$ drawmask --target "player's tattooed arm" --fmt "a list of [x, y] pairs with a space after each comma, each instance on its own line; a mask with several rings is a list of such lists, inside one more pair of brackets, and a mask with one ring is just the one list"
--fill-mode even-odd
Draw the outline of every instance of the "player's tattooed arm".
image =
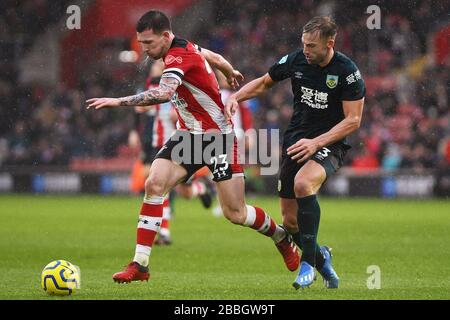
[[162, 78], [160, 82], [159, 87], [150, 89], [144, 92], [140, 93], [136, 95], [119, 98], [93, 98], [86, 101], [88, 104], [87, 108], [96, 108], [94, 109], [108, 108], [124, 106], [149, 106], [166, 102], [170, 101], [171, 98], [180, 84], [179, 80], [177, 78], [166, 75], [166, 76]]
[[159, 87], [150, 89], [144, 92], [131, 96], [119, 98], [120, 102], [120, 106], [146, 106], [158, 104], [170, 101], [171, 98], [179, 85], [179, 81], [175, 78], [169, 77], [163, 77], [160, 81]]

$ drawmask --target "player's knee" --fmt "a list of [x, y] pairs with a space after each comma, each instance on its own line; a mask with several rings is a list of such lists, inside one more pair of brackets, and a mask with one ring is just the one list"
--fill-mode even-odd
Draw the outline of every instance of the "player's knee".
[[294, 186], [294, 190], [296, 197], [305, 197], [314, 194], [314, 187], [313, 183], [308, 180], [308, 179], [301, 177], [295, 179]]
[[145, 191], [147, 195], [163, 196], [165, 191], [165, 187], [164, 183], [160, 180], [154, 177], [150, 177], [146, 180], [145, 185]]
[[243, 225], [245, 221], [245, 215], [243, 210], [237, 207], [224, 206], [222, 209], [223, 209], [223, 213], [227, 220], [229, 220], [231, 223], [239, 225]]

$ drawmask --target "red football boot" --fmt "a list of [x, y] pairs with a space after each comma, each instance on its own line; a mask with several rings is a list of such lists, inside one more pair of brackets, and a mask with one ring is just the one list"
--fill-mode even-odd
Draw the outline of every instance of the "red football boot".
[[283, 257], [286, 267], [291, 271], [295, 271], [298, 269], [300, 262], [300, 255], [299, 251], [292, 238], [289, 234], [286, 234], [285, 238], [275, 245]]
[[114, 274], [113, 277], [114, 282], [123, 283], [129, 283], [132, 281], [148, 281], [148, 280], [150, 276], [148, 267], [144, 267], [139, 264], [136, 262], [130, 262], [126, 267], [124, 271], [120, 272]]

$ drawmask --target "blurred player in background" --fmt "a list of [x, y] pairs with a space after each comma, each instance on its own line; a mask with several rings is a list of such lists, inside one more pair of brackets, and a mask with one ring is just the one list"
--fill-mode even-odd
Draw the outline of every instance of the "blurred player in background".
[[361, 121], [365, 91], [365, 85], [360, 73], [354, 62], [340, 52], [334, 51], [334, 45], [338, 26], [328, 17], [315, 17], [304, 26], [302, 36], [303, 49], [299, 49], [283, 57], [263, 76], [248, 83], [230, 97], [224, 110], [229, 119], [238, 108], [238, 103], [259, 95], [266, 91], [278, 82], [290, 78], [294, 97], [294, 112], [283, 139], [282, 160], [279, 176], [278, 189], [283, 218], [283, 223], [293, 236], [296, 243], [302, 250], [302, 261], [297, 279], [293, 284], [296, 289], [311, 285], [315, 279], [314, 266], [318, 270], [328, 288], [337, 288], [339, 279], [331, 264], [331, 255], [328, 247], [320, 247], [317, 242], [317, 237], [320, 219], [320, 208], [316, 194], [326, 179], [342, 166], [345, 154], [350, 147], [345, 138], [358, 129]]
[[[164, 58], [165, 68], [158, 87], [133, 96], [118, 98], [94, 98], [87, 100], [88, 108], [100, 109], [104, 108], [154, 105], [170, 101], [175, 104], [178, 116], [178, 130], [164, 145], [152, 163], [150, 173], [145, 185], [145, 195], [140, 214], [137, 233], [137, 241], [134, 259], [124, 270], [113, 275], [114, 282], [125, 282], [149, 280], [149, 259], [154, 239], [161, 225], [164, 196], [181, 182], [185, 181], [198, 170], [206, 165], [212, 172], [224, 215], [230, 222], [251, 228], [272, 239], [280, 252], [288, 269], [294, 271], [298, 268], [300, 256], [298, 250], [286, 230], [280, 226], [260, 208], [248, 205], [245, 201], [245, 187], [242, 167], [237, 158], [236, 140], [233, 131], [232, 124], [224, 117], [224, 106], [220, 98], [218, 83], [209, 63], [222, 72], [233, 87], [237, 85], [237, 79], [242, 80], [242, 75], [229, 64], [223, 57], [208, 50], [200, 48], [186, 40], [177, 37], [172, 33], [170, 21], [164, 13], [157, 11], [149, 11], [141, 17], [137, 25], [137, 37], [147, 55], [154, 59]], [[184, 149], [189, 159], [175, 162], [175, 149]], [[220, 151], [215, 148], [208, 153], [204, 154], [214, 142], [207, 137], [224, 142]], [[198, 163], [196, 154], [201, 155]]]
[[[167, 140], [175, 133], [177, 117], [176, 112], [169, 101], [153, 106], [136, 106], [135, 110], [137, 118], [136, 125], [136, 129], [130, 132], [129, 139], [130, 145], [135, 147], [140, 146], [141, 150], [141, 156], [132, 173], [132, 191], [140, 193], [145, 190], [145, 179], [149, 176], [151, 164], [156, 155]], [[196, 178], [189, 182], [178, 185], [176, 190], [183, 198], [190, 199], [198, 196], [206, 210], [211, 206], [212, 198], [211, 192], [208, 185]], [[170, 231], [170, 220], [172, 219], [174, 192], [170, 192], [165, 198], [163, 204], [163, 217], [160, 230], [154, 244], [161, 245], [170, 245], [172, 242]], [[158, 87], [159, 82], [164, 69], [164, 63], [162, 59], [158, 59], [152, 63], [146, 85], [146, 90]]]

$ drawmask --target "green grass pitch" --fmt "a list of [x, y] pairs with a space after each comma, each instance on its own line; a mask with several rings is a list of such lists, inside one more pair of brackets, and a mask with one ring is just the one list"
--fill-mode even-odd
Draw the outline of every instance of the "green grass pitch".
[[[295, 291], [291, 285], [297, 274], [287, 271], [271, 240], [250, 229], [233, 225], [222, 217], [218, 218], [202, 208], [198, 200], [176, 200], [176, 215], [172, 223], [173, 245], [169, 247], [154, 247], [150, 261], [151, 281], [119, 285], [112, 282], [112, 274], [122, 269], [134, 255], [136, 227], [141, 197], [88, 196], [84, 197], [15, 195], [1, 195], [0, 200], [0, 299], [229, 299], [450, 299], [450, 202], [442, 200], [407, 200], [321, 199], [322, 210], [319, 242], [333, 247], [335, 268], [341, 279], [339, 290], [324, 289], [320, 276], [310, 289]], [[57, 259], [65, 259], [81, 267], [81, 290], [71, 297], [50, 297], [40, 288], [40, 272], [47, 263]], [[280, 223], [277, 197], [247, 198], [248, 203], [263, 207]], [[381, 274], [381, 289], [367, 289], [367, 268], [372, 265], [380, 266]]]

